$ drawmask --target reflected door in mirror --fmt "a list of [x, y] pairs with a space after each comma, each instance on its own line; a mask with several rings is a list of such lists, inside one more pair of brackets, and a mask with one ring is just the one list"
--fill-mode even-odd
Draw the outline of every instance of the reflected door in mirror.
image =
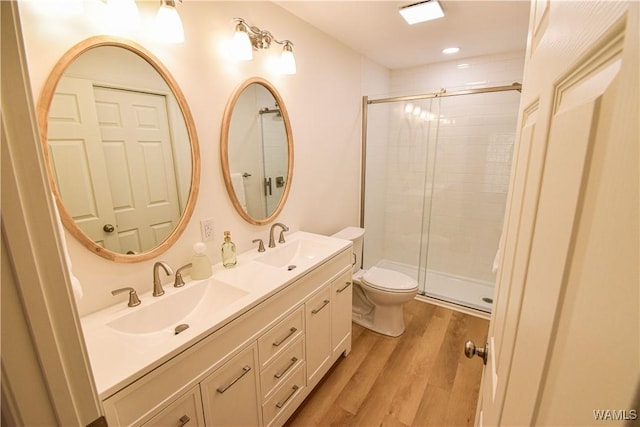
[[154, 258], [170, 247], [184, 230], [193, 212], [199, 186], [200, 161], [197, 137], [192, 117], [185, 99], [176, 82], [160, 62], [141, 46], [128, 40], [97, 36], [80, 42], [63, 55], [51, 72], [43, 88], [37, 108], [40, 131], [47, 163], [49, 179], [53, 187], [61, 219], [68, 231], [89, 250], [104, 258], [120, 262], [136, 262]]
[[76, 224], [97, 244], [118, 253], [142, 253], [155, 247], [167, 238], [178, 222], [181, 214], [179, 204], [165, 96], [145, 92], [98, 86], [89, 80], [65, 77], [59, 83], [51, 106], [49, 118], [49, 146], [52, 154], [50, 160], [60, 195]]
[[261, 135], [260, 142], [262, 154], [265, 179], [264, 204], [265, 212], [257, 215], [250, 212], [252, 216], [261, 216], [268, 217], [275, 211], [282, 197], [285, 186], [285, 178], [287, 174], [288, 159], [286, 134], [281, 111], [276, 104], [275, 108], [265, 108], [260, 111]]

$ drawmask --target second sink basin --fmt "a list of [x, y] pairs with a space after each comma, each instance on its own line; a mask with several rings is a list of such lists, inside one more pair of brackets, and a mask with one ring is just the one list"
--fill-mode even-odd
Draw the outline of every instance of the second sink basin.
[[269, 249], [265, 254], [255, 258], [256, 261], [275, 267], [299, 266], [311, 263], [315, 260], [324, 257], [329, 253], [333, 251], [333, 247], [323, 242], [307, 238], [303, 238], [275, 248]]
[[151, 299], [145, 299], [140, 306], [133, 308], [126, 314], [109, 322], [107, 326], [119, 332], [130, 334], [148, 334], [174, 328], [187, 318], [196, 318], [201, 314], [205, 314], [227, 306], [247, 295], [247, 292], [231, 285], [212, 279], [190, 283], [183, 289], [178, 290], [174, 293]]

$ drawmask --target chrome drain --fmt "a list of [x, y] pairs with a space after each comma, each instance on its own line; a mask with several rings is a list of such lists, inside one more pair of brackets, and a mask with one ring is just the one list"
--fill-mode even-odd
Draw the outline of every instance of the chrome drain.
[[188, 324], [181, 324], [175, 327], [174, 334], [177, 335], [190, 327], [189, 326]]
[[295, 265], [290, 265], [287, 267], [288, 271], [290, 271], [294, 270], [297, 266]]
[[486, 303], [491, 304], [493, 303], [493, 299], [488, 297], [484, 297], [483, 296], [482, 301]]

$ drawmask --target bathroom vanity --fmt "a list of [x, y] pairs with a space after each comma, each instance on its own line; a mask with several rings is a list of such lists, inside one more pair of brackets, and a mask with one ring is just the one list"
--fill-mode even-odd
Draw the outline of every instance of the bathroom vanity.
[[287, 242], [263, 253], [253, 250], [238, 256], [238, 265], [230, 270], [215, 264], [212, 278], [200, 281], [189, 281], [182, 289], [165, 285], [165, 296], [154, 298], [150, 293], [141, 295], [142, 304], [134, 308], [121, 304], [83, 318], [82, 325], [98, 391], [109, 425], [179, 425], [200, 426], [231, 425], [282, 425], [340, 356], [349, 354], [351, 346], [352, 245], [349, 241], [297, 231], [287, 237]]

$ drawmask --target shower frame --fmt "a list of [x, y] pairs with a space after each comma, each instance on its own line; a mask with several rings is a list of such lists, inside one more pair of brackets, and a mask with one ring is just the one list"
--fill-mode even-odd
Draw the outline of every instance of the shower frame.
[[[368, 106], [376, 104], [402, 102], [467, 95], [486, 93], [514, 91], [522, 92], [522, 84], [517, 81], [510, 85], [496, 86], [491, 87], [459, 90], [449, 92], [444, 88], [437, 92], [422, 94], [371, 99], [365, 95], [362, 99], [362, 136], [361, 159], [361, 178], [360, 201], [360, 226], [364, 228], [365, 222], [366, 168], [367, 144]], [[420, 297], [441, 305], [461, 311], [468, 312], [488, 318], [488, 314], [478, 310], [460, 305], [436, 298], [420, 295]]]

